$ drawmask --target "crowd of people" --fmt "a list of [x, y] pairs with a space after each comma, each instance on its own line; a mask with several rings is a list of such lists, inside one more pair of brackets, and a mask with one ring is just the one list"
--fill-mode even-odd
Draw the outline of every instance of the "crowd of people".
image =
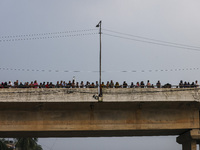
[[[37, 80], [29, 82], [22, 83], [17, 80], [13, 83], [11, 81], [7, 82], [1, 82], [0, 84], [0, 88], [98, 88], [99, 84], [98, 81], [90, 83], [88, 80], [84, 85], [84, 82], [82, 80], [80, 83], [73, 80], [68, 82], [62, 81], [57, 81], [56, 85], [51, 82], [46, 82], [38, 83]], [[174, 87], [179, 88], [195, 88], [199, 87], [197, 79], [196, 81], [191, 83], [187, 82], [180, 81], [179, 85], [173, 86], [172, 85], [168, 83], [163, 85], [162, 86], [160, 81], [159, 81], [154, 85], [153, 83], [152, 85], [148, 79], [146, 84], [145, 85], [144, 81], [138, 82], [137, 81], [135, 85], [132, 81], [130, 85], [129, 86], [125, 80], [121, 85], [119, 82], [114, 83], [111, 79], [111, 81], [107, 81], [107, 83], [102, 82], [101, 87], [104, 88], [170, 88]]]

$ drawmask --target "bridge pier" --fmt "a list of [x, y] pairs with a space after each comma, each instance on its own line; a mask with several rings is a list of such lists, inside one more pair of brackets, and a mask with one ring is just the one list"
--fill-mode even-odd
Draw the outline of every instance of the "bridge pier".
[[192, 140], [187, 142], [182, 144], [182, 150], [197, 150], [196, 140]]
[[[200, 144], [200, 130], [198, 129], [193, 129], [183, 134], [178, 137], [177, 138], [177, 142], [180, 144], [182, 144], [182, 150], [197, 150], [197, 144]], [[200, 148], [198, 149], [200, 150]]]

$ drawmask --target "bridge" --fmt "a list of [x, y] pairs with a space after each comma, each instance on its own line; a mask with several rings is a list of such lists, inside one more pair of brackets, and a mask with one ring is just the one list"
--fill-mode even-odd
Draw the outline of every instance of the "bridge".
[[103, 88], [103, 102], [94, 99], [98, 89], [82, 88], [51, 88], [47, 89], [27, 88], [23, 89], [17, 88], [10, 88], [8, 89], [0, 89], [0, 137], [84, 137], [101, 137], [124, 136], [154, 136], [177, 135], [177, 143], [182, 144], [183, 150], [196, 150], [196, 145], [200, 143], [200, 118], [199, 114], [200, 106], [200, 88], [121, 88], [117, 89], [113, 88]]

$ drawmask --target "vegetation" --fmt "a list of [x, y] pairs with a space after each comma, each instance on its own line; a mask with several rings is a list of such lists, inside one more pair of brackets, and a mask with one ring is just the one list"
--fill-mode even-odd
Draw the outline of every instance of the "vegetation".
[[16, 147], [20, 148], [20, 150], [43, 150], [41, 146], [42, 145], [39, 145], [37, 144], [38, 140], [38, 138], [17, 138], [16, 141], [17, 139]]
[[42, 145], [38, 145], [32, 150], [43, 150], [41, 146]]
[[7, 146], [4, 139], [0, 139], [0, 150], [8, 150]]

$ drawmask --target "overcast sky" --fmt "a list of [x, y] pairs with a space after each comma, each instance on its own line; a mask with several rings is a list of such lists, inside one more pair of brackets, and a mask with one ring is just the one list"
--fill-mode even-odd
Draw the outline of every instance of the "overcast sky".
[[[45, 81], [53, 81], [54, 83], [58, 80], [70, 81], [74, 75], [78, 81], [88, 81], [93, 82], [99, 79], [98, 75], [99, 63], [99, 39], [98, 28], [94, 27], [102, 19], [102, 71], [102, 80], [105, 82], [111, 80], [122, 82], [125, 80], [130, 84], [130, 82], [145, 81], [150, 80], [154, 85], [159, 79], [163, 85], [168, 82], [172, 84], [178, 84], [180, 80], [192, 82], [199, 79], [200, 71], [200, 61], [199, 57], [200, 51], [200, 21], [199, 17], [200, 11], [200, 0], [107, 0], [76, 0], [72, 1], [68, 0], [16, 0], [0, 0], [0, 51], [1, 55], [0, 62], [0, 82], [9, 80], [13, 81], [18, 80], [23, 82], [37, 80], [40, 82]], [[141, 149], [145, 146], [141, 143], [137, 148], [130, 144], [130, 147], [124, 147], [124, 149]], [[143, 149], [151, 147], [149, 145]], [[96, 142], [99, 144], [99, 138]], [[116, 31], [111, 32], [107, 30]], [[116, 32], [125, 33], [120, 34]]]

